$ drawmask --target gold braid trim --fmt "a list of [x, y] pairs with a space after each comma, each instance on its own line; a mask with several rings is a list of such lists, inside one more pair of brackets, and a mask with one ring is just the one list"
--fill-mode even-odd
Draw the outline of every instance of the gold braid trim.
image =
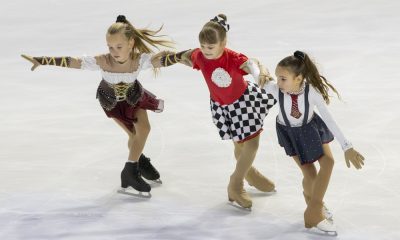
[[170, 66], [176, 63], [181, 62], [182, 58], [182, 55], [186, 52], [190, 50], [184, 50], [186, 51], [182, 51], [178, 53], [176, 53], [166, 52], [165, 55], [162, 56], [160, 60], [161, 61], [161, 65], [165, 67]]
[[51, 65], [63, 67], [70, 67], [71, 57], [48, 57], [44, 56], [42, 57], [34, 57], [34, 59], [38, 61], [41, 65]]

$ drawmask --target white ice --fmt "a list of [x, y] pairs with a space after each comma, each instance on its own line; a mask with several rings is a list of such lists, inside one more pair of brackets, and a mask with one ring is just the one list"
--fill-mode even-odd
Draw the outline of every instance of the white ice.
[[270, 196], [246, 186], [253, 199], [253, 211], [249, 213], [227, 205], [226, 187], [234, 165], [232, 142], [220, 140], [210, 116], [208, 91], [201, 73], [181, 65], [164, 69], [156, 79], [149, 70], [139, 75], [143, 85], [165, 101], [165, 111], [160, 114], [149, 112], [152, 130], [144, 151], [161, 173], [164, 185], [152, 188], [153, 199], [142, 200], [115, 193], [120, 183], [119, 175], [127, 156], [127, 136], [114, 122], [106, 117], [95, 98], [95, 91], [100, 79], [100, 73], [49, 67], [42, 67], [31, 73], [29, 63], [19, 56], [23, 53], [35, 56], [90, 55], [107, 52], [105, 33], [118, 14], [125, 14], [135, 26], [156, 28], [164, 24], [163, 32], [175, 40], [177, 50], [199, 47], [197, 36], [203, 24], [216, 14], [225, 12], [232, 28], [228, 36], [228, 47], [261, 60], [273, 72], [277, 62], [297, 49], [306, 51], [317, 61], [321, 71], [340, 91], [343, 100], [334, 99], [329, 108], [345, 135], [367, 159], [363, 170], [347, 169], [338, 142], [331, 144], [336, 163], [325, 201], [334, 214], [339, 234], [338, 239], [400, 239], [400, 183], [397, 151], [400, 147], [399, 132], [400, 113], [398, 109], [400, 84], [399, 63], [400, 58], [399, 1], [374, 0], [327, 1], [310, 0], [196, 1], [161, 0], [153, 1], [92, 0], [46, 1], [1, 0], [0, 12], [0, 228], [0, 239], [202, 239], [320, 239], [324, 237], [306, 232], [303, 225], [304, 204], [301, 186], [301, 173], [296, 165], [278, 145], [275, 130], [276, 107], [268, 115], [255, 165], [266, 175], [276, 182], [278, 193]]

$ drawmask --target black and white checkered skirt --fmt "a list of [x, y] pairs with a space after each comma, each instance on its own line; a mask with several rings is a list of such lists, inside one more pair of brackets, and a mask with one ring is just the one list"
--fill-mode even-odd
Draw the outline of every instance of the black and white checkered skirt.
[[264, 89], [259, 88], [256, 84], [248, 81], [248, 87], [240, 98], [231, 104], [225, 105], [221, 105], [211, 99], [210, 104], [213, 121], [217, 128], [218, 128], [220, 137], [224, 140], [232, 139], [233, 141], [238, 142], [248, 139], [253, 135], [258, 133], [262, 130], [264, 118], [267, 116], [270, 108], [275, 105], [276, 101], [271, 94], [267, 94]]

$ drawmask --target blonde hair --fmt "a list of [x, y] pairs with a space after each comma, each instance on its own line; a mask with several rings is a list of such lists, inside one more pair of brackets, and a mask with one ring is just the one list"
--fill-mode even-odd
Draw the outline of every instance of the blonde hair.
[[162, 46], [170, 48], [173, 46], [173, 42], [169, 40], [161, 38], [166, 36], [164, 35], [157, 35], [161, 30], [163, 26], [162, 26], [157, 30], [151, 30], [146, 28], [142, 29], [138, 29], [133, 26], [123, 15], [117, 17], [117, 22], [113, 23], [107, 30], [107, 34], [113, 35], [114, 34], [121, 33], [129, 40], [133, 39], [135, 43], [132, 50], [132, 59], [135, 59], [143, 53], [155, 53], [150, 46], [154, 47], [154, 48], [158, 49]]

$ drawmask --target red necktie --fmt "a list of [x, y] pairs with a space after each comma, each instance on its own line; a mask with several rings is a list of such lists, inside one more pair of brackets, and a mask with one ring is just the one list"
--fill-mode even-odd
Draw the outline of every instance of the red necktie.
[[290, 95], [292, 100], [291, 113], [290, 115], [295, 118], [298, 119], [300, 118], [302, 114], [300, 112], [298, 108], [298, 95]]

